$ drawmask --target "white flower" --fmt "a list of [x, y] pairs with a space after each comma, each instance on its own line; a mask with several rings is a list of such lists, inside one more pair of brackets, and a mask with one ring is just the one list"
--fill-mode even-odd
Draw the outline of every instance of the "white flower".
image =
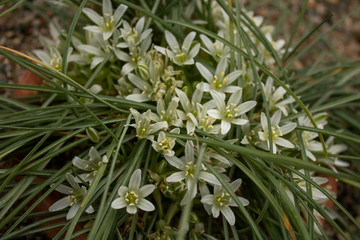
[[[147, 52], [152, 42], [151, 34], [152, 30], [147, 28], [144, 32], [144, 23], [145, 19], [143, 16], [136, 24], [134, 28], [131, 28], [127, 22], [124, 22], [124, 27], [121, 31], [121, 37], [127, 42], [122, 42], [116, 45], [116, 48], [112, 48], [117, 58], [122, 61], [127, 62], [122, 68], [121, 72], [123, 76], [125, 76], [136, 68], [141, 71], [140, 65], [143, 65], [142, 62], [147, 56]], [[117, 48], [128, 48], [130, 53], [127, 53]]]
[[[84, 186], [80, 187], [71, 174], [67, 173], [66, 178], [69, 183], [72, 186], [70, 187], [60, 184], [55, 190], [63, 194], [67, 194], [68, 196], [61, 199], [56, 202], [50, 206], [49, 211], [58, 211], [70, 206], [70, 208], [65, 219], [68, 220], [72, 219], [80, 208], [82, 200], [83, 200], [86, 195], [87, 191], [86, 187]], [[90, 214], [94, 212], [94, 208], [90, 205], [85, 211]]]
[[148, 196], [155, 190], [155, 185], [151, 184], [143, 185], [145, 186], [140, 187], [141, 181], [141, 170], [137, 168], [133, 173], [130, 179], [128, 187], [122, 186], [119, 188], [118, 193], [120, 197], [115, 199], [111, 204], [112, 209], [120, 209], [126, 207], [126, 211], [130, 214], [134, 214], [137, 212], [138, 208], [144, 211], [151, 211], [155, 210], [154, 205], [149, 201], [145, 199]]
[[[175, 183], [180, 181], [185, 180], [187, 189], [187, 191], [182, 200], [181, 203], [183, 205], [193, 198], [194, 198], [197, 192], [197, 183], [194, 178], [195, 168], [196, 168], [194, 150], [192, 146], [192, 141], [187, 141], [185, 148], [185, 156], [178, 158], [174, 156], [165, 156], [165, 158], [169, 163], [171, 165], [181, 171], [176, 172], [166, 178], [166, 181]], [[216, 185], [220, 185], [220, 183], [213, 174], [206, 172], [202, 169], [199, 174], [198, 179]]]
[[[166, 156], [173, 156], [175, 152], [172, 150], [175, 145], [175, 141], [176, 139], [171, 137], [167, 137], [165, 134], [165, 132], [161, 131], [158, 136], [157, 141], [155, 141], [153, 136], [150, 136], [149, 138], [152, 142], [152, 146], [156, 151], [161, 153], [165, 155]], [[174, 128], [176, 129], [171, 130], [170, 133], [174, 133], [178, 134], [180, 133], [180, 129], [178, 128]]]
[[154, 123], [151, 122], [159, 118], [155, 115], [157, 114], [152, 113], [150, 109], [144, 113], [140, 114], [136, 109], [130, 108], [130, 110], [135, 119], [135, 124], [133, 124], [129, 125], [135, 128], [136, 128], [136, 136], [141, 139], [146, 138], [147, 138], [151, 135], [156, 133], [157, 131], [164, 130], [168, 128], [168, 125], [166, 121], [161, 121]]
[[269, 135], [270, 133], [272, 137], [273, 150], [273, 154], [277, 153], [277, 149], [276, 145], [278, 145], [287, 148], [293, 148], [296, 146], [288, 140], [285, 139], [280, 136], [286, 135], [296, 128], [296, 123], [288, 123], [281, 127], [279, 125], [281, 118], [281, 111], [276, 111], [271, 118], [271, 133], [269, 132], [268, 128], [268, 124], [266, 115], [262, 112], [261, 115], [261, 126], [263, 130], [263, 132], [259, 131], [258, 133], [260, 140], [265, 141], [266, 141], [267, 145], [266, 145], [265, 149], [269, 150], [270, 148], [270, 144]]
[[[213, 57], [216, 61], [220, 61], [223, 58], [228, 58], [230, 55], [230, 48], [223, 43], [217, 40], [214, 42], [213, 42], [206, 36], [202, 34], [201, 33], [200, 37], [202, 41], [206, 48], [206, 49], [203, 48], [204, 51]], [[219, 35], [222, 37], [224, 36]]]
[[172, 98], [166, 109], [165, 103], [163, 99], [159, 99], [157, 102], [157, 113], [159, 117], [156, 121], [166, 121], [170, 127], [171, 126], [182, 127], [183, 123], [181, 119], [180, 120], [177, 111], [178, 104], [179, 100], [179, 98], [175, 97]]
[[214, 74], [199, 62], [195, 64], [200, 73], [205, 79], [208, 83], [203, 82], [198, 84], [196, 88], [199, 88], [205, 92], [209, 92], [212, 90], [222, 93], [232, 93], [240, 89], [240, 87], [230, 85], [242, 74], [242, 70], [237, 70], [230, 73], [225, 76], [225, 73], [228, 67], [227, 59], [223, 58], [218, 64]]
[[[206, 205], [210, 205], [211, 207], [211, 211], [214, 218], [217, 218], [221, 212], [224, 216], [230, 225], [234, 225], [235, 223], [235, 216], [233, 212], [230, 207], [233, 206], [237, 206], [237, 205], [232, 198], [228, 192], [220, 186], [216, 185], [215, 184], [214, 190], [214, 194], [209, 194], [205, 196], [202, 197], [201, 201], [206, 207]], [[233, 192], [237, 191], [237, 190], [240, 186], [242, 182], [242, 179], [238, 179], [229, 184], [229, 185]], [[247, 206], [250, 202], [248, 200], [242, 197], [238, 197], [243, 206]]]
[[[314, 139], [318, 137], [318, 133], [314, 132], [307, 131], [303, 131], [302, 134], [302, 140], [305, 148], [306, 156], [310, 158], [311, 160], [316, 161], [316, 158], [312, 152], [322, 151], [322, 146], [320, 142], [315, 140]], [[321, 129], [327, 124], [326, 119], [327, 114], [325, 113], [320, 113], [313, 116], [313, 117], [319, 129], [320, 128]], [[313, 127], [312, 123], [308, 117], [301, 116], [298, 120], [299, 120], [299, 125], [302, 126]]]
[[[58, 50], [54, 47], [51, 47], [49, 54], [47, 51], [41, 50], [34, 50], [34, 52], [38, 58], [40, 58], [41, 61], [46, 64], [57, 70], [61, 70], [62, 68], [62, 63], [63, 59], [62, 56]], [[70, 47], [68, 52], [68, 56], [67, 58], [69, 62], [73, 61], [73, 59], [71, 55], [73, 49]]]
[[151, 39], [151, 37], [152, 29], [146, 29], [144, 30], [145, 21], [145, 17], [141, 17], [137, 22], [134, 28], [133, 29], [127, 21], [123, 21], [123, 28], [120, 29], [121, 35], [121, 36], [125, 41], [124, 43], [120, 43], [116, 46], [122, 48], [126, 47], [135, 46], [139, 45], [141, 42], [147, 39]]
[[155, 46], [155, 49], [164, 55], [168, 56], [174, 63], [180, 66], [185, 65], [190, 65], [194, 64], [194, 60], [193, 58], [198, 54], [200, 47], [200, 43], [195, 44], [197, 45], [192, 46], [193, 41], [197, 33], [193, 32], [189, 33], [185, 38], [181, 47], [180, 46], [175, 37], [172, 33], [166, 30], [165, 31], [165, 37], [168, 44], [171, 50], [159, 46]]
[[103, 0], [102, 9], [103, 16], [101, 16], [93, 10], [89, 8], [84, 8], [83, 11], [96, 25], [97, 26], [87, 26], [83, 28], [87, 30], [96, 33], [101, 33], [103, 37], [104, 40], [108, 40], [117, 28], [120, 26], [121, 22], [120, 20], [127, 9], [127, 6], [122, 4], [118, 6], [118, 7], [113, 14], [113, 10], [112, 5], [110, 0]]
[[81, 179], [85, 182], [92, 182], [98, 172], [99, 169], [101, 164], [109, 162], [105, 154], [102, 159], [100, 155], [94, 147], [91, 147], [89, 153], [89, 158], [88, 160], [84, 160], [78, 157], [74, 157], [72, 161], [73, 165], [82, 170], [86, 171], [88, 173], [80, 174], [79, 173], [79, 178], [75, 178], [76, 182], [81, 182], [80, 178]]
[[197, 118], [199, 109], [201, 107], [200, 103], [203, 95], [202, 91], [198, 89], [195, 90], [190, 101], [185, 92], [182, 91], [176, 88], [175, 90], [178, 97], [179, 97], [181, 105], [184, 111], [178, 110], [177, 109], [178, 115], [184, 115], [184, 119], [182, 120], [187, 120], [186, 125], [187, 132], [188, 134], [195, 131], [195, 127], [199, 125], [198, 124]]
[[[326, 142], [327, 152], [331, 154], [336, 155], [342, 152], [347, 150], [347, 145], [343, 144], [334, 144], [334, 139], [336, 139], [332, 136], [328, 138]], [[327, 164], [333, 171], [337, 172], [336, 166], [337, 167], [348, 167], [350, 164], [347, 162], [341, 160], [336, 157], [329, 157], [326, 159], [327, 158], [322, 158], [318, 159], [320, 163], [321, 162]]]
[[217, 107], [217, 109], [211, 109], [207, 111], [210, 117], [221, 120], [221, 134], [227, 134], [231, 127], [231, 123], [238, 125], [245, 125], [248, 121], [247, 119], [241, 118], [241, 115], [244, 114], [256, 106], [256, 101], [249, 101], [239, 104], [241, 100], [242, 94], [242, 89], [239, 89], [231, 95], [226, 105], [225, 102], [225, 96], [218, 92], [212, 90], [210, 93], [214, 100]]
[[[324, 204], [328, 199], [328, 197], [317, 188], [315, 186], [311, 186], [312, 197], [314, 201], [320, 205]], [[307, 181], [300, 176], [296, 174], [293, 174], [294, 181], [302, 190], [306, 192], [307, 190]], [[328, 182], [328, 178], [314, 176], [310, 176], [311, 180], [320, 185], [324, 184]], [[286, 192], [290, 199], [293, 203], [294, 205], [294, 198], [293, 193], [289, 190], [291, 189], [286, 188]], [[303, 169], [299, 171], [300, 173], [305, 174]]]
[[286, 90], [282, 87], [280, 87], [276, 89], [273, 85], [273, 79], [269, 77], [266, 82], [266, 84], [264, 87], [264, 91], [266, 99], [268, 103], [268, 107], [270, 111], [274, 111], [272, 110], [277, 109], [281, 110], [285, 117], [288, 115], [289, 104], [295, 101], [292, 97], [290, 97], [284, 100], [282, 100], [286, 92]]
[[106, 57], [109, 53], [110, 52], [109, 48], [110, 46], [108, 42], [108, 41], [103, 40], [102, 35], [98, 33], [89, 33], [89, 39], [90, 37], [88, 44], [82, 44], [78, 41], [76, 48], [80, 53], [80, 55], [76, 55], [78, 61], [86, 63], [91, 62], [90, 69], [93, 69], [102, 62], [103, 62]]

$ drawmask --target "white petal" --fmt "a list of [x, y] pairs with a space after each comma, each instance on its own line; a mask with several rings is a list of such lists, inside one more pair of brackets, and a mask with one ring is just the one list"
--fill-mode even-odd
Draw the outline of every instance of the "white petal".
[[166, 30], [165, 31], [165, 38], [168, 44], [173, 51], [176, 49], [179, 49], [179, 45], [174, 35], [170, 32]]
[[122, 66], [121, 74], [124, 76], [125, 76], [135, 69], [137, 67], [132, 63], [126, 63], [126, 64]]
[[195, 57], [198, 53], [200, 49], [201, 46], [199, 42], [198, 44], [197, 44], [191, 48], [190, 52], [188, 54], [187, 58], [191, 58], [191, 59]]
[[127, 205], [126, 210], [129, 214], [135, 214], [137, 211], [137, 207], [133, 206], [128, 206]]
[[128, 187], [124, 186], [120, 186], [118, 190], [118, 195], [121, 196], [125, 196], [128, 191], [129, 191]]
[[226, 86], [223, 91], [227, 93], [233, 93], [242, 88], [238, 86]]
[[213, 76], [213, 75], [205, 66], [198, 62], [195, 64], [201, 75], [210, 83], [212, 82], [214, 77]]
[[81, 205], [81, 203], [77, 203], [73, 205], [69, 210], [66, 217], [66, 220], [69, 220], [73, 218], [79, 209]]
[[231, 188], [234, 192], [241, 186], [242, 181], [239, 177], [239, 179], [237, 179], [231, 183], [229, 184]]
[[276, 144], [280, 146], [282, 146], [288, 148], [293, 148], [295, 147], [294, 144], [287, 140], [283, 138], [279, 137], [276, 141]]
[[207, 172], [201, 171], [199, 175], [199, 179], [200, 179], [211, 184], [217, 185], [221, 185], [221, 184], [217, 178], [212, 174]]
[[238, 110], [238, 114], [240, 115], [245, 113], [247, 112], [256, 106], [256, 101], [248, 101], [243, 103], [238, 106], [237, 105]]
[[308, 150], [307, 149], [305, 150], [307, 157], [309, 157], [312, 161], [316, 161], [316, 157]]
[[187, 163], [194, 163], [194, 152], [193, 145], [192, 141], [187, 141], [185, 147], [185, 158]]
[[141, 196], [144, 198], [151, 194], [155, 189], [155, 185], [152, 184], [148, 184], [143, 186], [139, 189], [139, 192], [141, 192]]
[[227, 62], [227, 60], [228, 59], [224, 58], [218, 63], [215, 73], [216, 76], [220, 77], [220, 74], [221, 76], [223, 72], [224, 74], [226, 70], [228, 65]]
[[196, 32], [192, 31], [194, 32], [190, 32], [185, 38], [183, 42], [183, 47], [184, 47], [188, 50], [190, 50], [191, 45], [196, 35]]
[[281, 118], [281, 111], [276, 111], [271, 118], [271, 125], [274, 126], [278, 126], [280, 122]]
[[220, 119], [222, 118], [219, 111], [215, 109], [211, 109], [207, 111], [207, 114], [211, 117], [216, 119]]
[[82, 28], [91, 32], [100, 33], [102, 32], [100, 28], [101, 27], [95, 26], [85, 26], [87, 27]]
[[231, 127], [231, 123], [227, 121], [223, 120], [221, 122], [221, 134], [223, 135], [227, 134]]
[[295, 129], [297, 125], [296, 123], [289, 123], [281, 127], [282, 134], [285, 135], [289, 133]]
[[217, 208], [217, 207], [213, 205], [211, 210], [212, 210], [213, 217], [216, 218], [219, 216], [220, 212], [219, 208]]
[[121, 4], [121, 6], [120, 4], [116, 10], [115, 9], [114, 16], [113, 14], [114, 20], [115, 22], [119, 22], [119, 21], [127, 9], [128, 7], [125, 5]]
[[123, 197], [119, 197], [121, 198], [117, 198], [111, 203], [111, 207], [114, 209], [120, 209], [126, 207], [126, 202]]
[[229, 106], [232, 102], [232, 104], [238, 105], [242, 97], [242, 90], [241, 88], [239, 89], [231, 95], [227, 103]]
[[101, 21], [101, 19], [100, 15], [93, 10], [89, 8], [85, 8], [81, 11], [83, 11], [85, 15], [87, 15], [92, 21], [98, 25], [100, 25]]
[[142, 170], [138, 169], [134, 171], [130, 179], [129, 184], [129, 190], [131, 191], [138, 190], [140, 186], [141, 182], [141, 171]]
[[237, 70], [232, 72], [226, 76], [228, 78], [226, 82], [226, 85], [228, 85], [232, 83], [241, 76], [242, 72], [241, 70]]
[[113, 14], [112, 5], [110, 0], [103, 0], [102, 11], [103, 9], [103, 13], [104, 17], [106, 15], [111, 15]]
[[210, 93], [212, 97], [215, 102], [217, 107], [220, 110], [218, 111], [223, 111], [225, 108], [225, 101], [224, 103], [225, 98], [225, 94], [217, 92], [218, 91], [211, 90]]
[[221, 212], [224, 216], [230, 225], [233, 226], [235, 223], [235, 216], [233, 212], [230, 208], [231, 207], [227, 207], [223, 208], [220, 210]]
[[239, 118], [231, 120], [231, 123], [238, 125], [244, 125], [248, 123], [249, 121], [246, 119], [242, 119]]
[[95, 47], [91, 45], [87, 45], [83, 44], [83, 45], [78, 46], [78, 50], [81, 51], [91, 54], [92, 54], [96, 56], [101, 56], [103, 53], [100, 48]]
[[90, 214], [94, 212], [95, 211], [93, 207], [91, 206], [89, 206], [85, 211], [86, 213]]
[[131, 94], [127, 96], [126, 95], [125, 99], [137, 102], [146, 102], [152, 100], [150, 99], [149, 99], [147, 95], [143, 94]]
[[101, 157], [97, 150], [95, 149], [97, 148], [91, 147], [89, 151], [89, 157], [97, 163], [101, 161]]
[[144, 91], [145, 90], [151, 88], [151, 86], [145, 81], [134, 74], [130, 73], [128, 75], [128, 80], [129, 78], [130, 82], [134, 84], [135, 86]]
[[213, 200], [214, 196], [211, 194], [207, 195], [205, 195], [205, 196], [201, 198], [201, 202], [205, 204], [212, 205], [213, 205]]
[[55, 190], [61, 193], [66, 194], [70, 194], [73, 190], [72, 188], [62, 184], [59, 185], [59, 186], [55, 188]]
[[211, 52], [215, 52], [216, 51], [212, 41], [206, 36], [202, 34], [201, 33], [200, 38], [204, 44], [207, 49]]
[[168, 123], [165, 121], [161, 121], [163, 122], [158, 122], [152, 125], [152, 132], [150, 133], [154, 133], [160, 130], [166, 130], [168, 127]]
[[144, 211], [149, 211], [147, 212], [153, 211], [155, 210], [155, 206], [149, 201], [145, 199], [141, 199], [137, 205], [137, 207], [143, 210]]
[[167, 182], [178, 182], [184, 179], [185, 179], [185, 175], [183, 171], [179, 172], [176, 172], [171, 175], [168, 177], [166, 179]]
[[[268, 130], [268, 123], [267, 118], [264, 112], [261, 112], [261, 124], [262, 128], [264, 131]], [[260, 135], [260, 132], [259, 133]]]
[[185, 163], [180, 159], [174, 156], [170, 157], [169, 156], [165, 156], [165, 158], [169, 163], [169, 164], [178, 169], [183, 170], [184, 166], [185, 168]]
[[200, 83], [197, 85], [196, 84], [196, 88], [205, 92], [210, 92], [211, 88], [209, 84], [207, 83], [202, 82]]
[[70, 204], [67, 197], [65, 197], [57, 201], [49, 207], [49, 211], [53, 212], [54, 211], [58, 211], [63, 209], [69, 206]]

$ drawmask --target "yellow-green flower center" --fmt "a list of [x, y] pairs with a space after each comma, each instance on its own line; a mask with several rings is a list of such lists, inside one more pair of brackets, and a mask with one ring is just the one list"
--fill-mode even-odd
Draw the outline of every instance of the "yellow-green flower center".
[[234, 103], [230, 103], [230, 104], [226, 106], [225, 111], [225, 119], [231, 119], [237, 117], [239, 115], [238, 112], [239, 111], [235, 104]]
[[[278, 125], [274, 127], [271, 127], [271, 130], [272, 140], [275, 141], [280, 137], [283, 135], [280, 127]], [[269, 141], [269, 132], [270, 131], [266, 130], [264, 132], [264, 139], [267, 141]]]
[[229, 205], [232, 201], [232, 199], [229, 193], [226, 193], [222, 192], [220, 196], [216, 197], [216, 203], [221, 207], [229, 207]]
[[131, 192], [127, 192], [125, 196], [125, 200], [128, 206], [136, 206], [134, 205], [138, 204], [139, 201], [138, 196], [134, 191], [129, 191]]

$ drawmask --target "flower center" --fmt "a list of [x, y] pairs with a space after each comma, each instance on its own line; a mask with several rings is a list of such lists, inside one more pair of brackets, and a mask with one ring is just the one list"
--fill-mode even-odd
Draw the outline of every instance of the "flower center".
[[213, 124], [215, 121], [215, 119], [209, 116], [205, 116], [207, 117], [201, 119], [201, 122], [200, 120], [201, 127], [203, 127], [205, 131], [207, 131], [213, 128]]
[[216, 90], [221, 90], [224, 85], [224, 83], [225, 85], [228, 79], [226, 76], [224, 79], [224, 72], [221, 72], [220, 76], [214, 75], [213, 85]]
[[239, 115], [238, 112], [239, 111], [235, 104], [234, 103], [230, 103], [230, 104], [226, 106], [225, 111], [225, 119], [231, 119], [237, 117]]
[[[278, 125], [275, 127], [271, 127], [271, 129], [272, 139], [276, 141], [278, 138], [282, 136], [282, 132], [280, 127]], [[266, 141], [269, 141], [269, 131], [264, 131], [264, 137]]]
[[229, 207], [229, 205], [232, 201], [232, 199], [229, 193], [226, 193], [222, 192], [220, 196], [216, 197], [216, 201], [219, 206], [221, 207], [225, 206], [223, 207]]
[[133, 191], [129, 192], [127, 192], [125, 196], [125, 200], [128, 206], [136, 206], [134, 205], [138, 204], [139, 200], [138, 198], [138, 194], [137, 194]]
[[160, 148], [166, 152], [170, 152], [172, 148], [172, 138], [167, 138], [167, 137], [165, 138], [159, 142], [159, 144]]
[[105, 14], [105, 16], [103, 17], [101, 17], [100, 28], [105, 32], [111, 31], [113, 27], [115, 20], [113, 16], [109, 14]]
[[50, 61], [50, 66], [58, 70], [62, 68], [62, 58], [55, 55], [54, 56]]
[[74, 192], [73, 189], [70, 193], [72, 194], [67, 197], [67, 201], [71, 204], [69, 205], [72, 206], [76, 203], [82, 200], [83, 199], [83, 195], [82, 191], [79, 190]]
[[186, 170], [185, 171], [185, 176], [189, 177], [194, 178], [194, 174], [196, 165], [193, 165], [192, 162], [187, 162], [189, 163], [185, 165]]

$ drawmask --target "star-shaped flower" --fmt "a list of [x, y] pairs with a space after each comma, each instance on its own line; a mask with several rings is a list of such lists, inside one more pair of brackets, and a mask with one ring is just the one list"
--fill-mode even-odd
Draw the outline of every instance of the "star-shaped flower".
[[[202, 197], [201, 202], [205, 205], [203, 206], [210, 205], [211, 207], [211, 211], [214, 218], [217, 218], [221, 212], [224, 216], [230, 225], [234, 225], [235, 223], [235, 216], [233, 212], [230, 207], [233, 206], [237, 206], [237, 205], [228, 192], [221, 186], [215, 185], [214, 190], [214, 194], [209, 194]], [[230, 188], [235, 192], [240, 186], [242, 182], [242, 179], [238, 179], [229, 184]], [[242, 197], [238, 197], [243, 206], [247, 206], [250, 202], [248, 200]]]
[[274, 155], [277, 151], [277, 150], [276, 144], [277, 145], [287, 148], [293, 148], [296, 146], [288, 140], [285, 139], [280, 136], [282, 136], [287, 134], [294, 130], [296, 127], [296, 123], [290, 123], [286, 124], [279, 128], [279, 124], [281, 119], [281, 111], [276, 111], [271, 118], [271, 133], [269, 132], [267, 119], [265, 113], [261, 112], [261, 124], [263, 131], [264, 132], [258, 132], [258, 133], [260, 140], [265, 141], [267, 142], [266, 149], [270, 149], [270, 145], [269, 134], [271, 134], [272, 138], [273, 151]]
[[[180, 158], [173, 156], [165, 156], [165, 158], [169, 163], [171, 165], [176, 168], [181, 170], [172, 174], [168, 177], [166, 179], [167, 182], [171, 182], [175, 183], [180, 181], [185, 180], [187, 189], [187, 191], [181, 202], [182, 205], [187, 203], [190, 200], [196, 196], [197, 190], [197, 183], [194, 178], [195, 168], [196, 168], [194, 150], [192, 146], [192, 142], [187, 141], [185, 148], [185, 156]], [[207, 172], [202, 169], [199, 174], [198, 179], [209, 183], [215, 185], [220, 185], [220, 183], [213, 174]]]
[[[61, 199], [56, 202], [50, 206], [49, 211], [58, 211], [70, 206], [70, 208], [65, 219], [68, 220], [72, 219], [80, 208], [82, 200], [83, 200], [86, 195], [87, 191], [86, 187], [84, 186], [80, 187], [78, 183], [76, 182], [74, 177], [69, 173], [67, 173], [66, 178], [71, 187], [69, 187], [65, 185], [60, 184], [55, 190], [61, 193], [65, 194], [69, 195], [68, 196]], [[94, 212], [94, 208], [90, 205], [85, 211], [90, 214]]]
[[227, 93], [232, 93], [240, 89], [240, 87], [231, 85], [235, 80], [239, 78], [242, 73], [242, 70], [236, 70], [226, 75], [224, 74], [227, 70], [228, 66], [227, 59], [223, 58], [218, 64], [214, 74], [199, 62], [195, 64], [200, 73], [205, 79], [208, 83], [203, 82], [198, 84], [196, 88], [199, 88], [205, 92], [210, 92], [212, 89], [222, 94]]
[[113, 14], [113, 10], [112, 5], [110, 0], [103, 0], [103, 5], [102, 3], [103, 9], [102, 8], [103, 16], [101, 16], [93, 10], [89, 8], [84, 8], [83, 11], [96, 25], [91, 26], [87, 26], [83, 29], [85, 29], [92, 32], [98, 33], [102, 33], [103, 38], [104, 40], [108, 40], [116, 29], [120, 26], [121, 22], [120, 20], [127, 9], [127, 6], [122, 4], [118, 6], [118, 7]]
[[227, 134], [231, 127], [231, 123], [238, 125], [245, 125], [248, 121], [247, 119], [241, 118], [241, 115], [244, 114], [256, 106], [256, 101], [248, 101], [240, 104], [241, 99], [242, 95], [242, 89], [239, 89], [231, 95], [226, 105], [225, 102], [225, 95], [213, 90], [210, 93], [214, 100], [217, 107], [217, 109], [211, 109], [207, 111], [210, 117], [221, 120], [221, 134]]
[[193, 59], [198, 53], [200, 49], [200, 43], [198, 43], [193, 46], [192, 45], [194, 39], [197, 33], [193, 32], [189, 33], [185, 38], [182, 45], [180, 46], [174, 35], [170, 32], [169, 31], [165, 31], [165, 38], [170, 48], [171, 49], [167, 49], [159, 46], [155, 46], [155, 49], [164, 55], [168, 56], [174, 63], [180, 66], [185, 65], [190, 65], [194, 64], [194, 59]]
[[118, 193], [120, 197], [115, 199], [110, 206], [114, 209], [120, 209], [126, 207], [126, 211], [130, 214], [134, 214], [137, 212], [138, 208], [144, 211], [151, 211], [155, 210], [154, 205], [149, 201], [145, 199], [148, 196], [155, 190], [155, 185], [151, 184], [143, 185], [145, 186], [140, 187], [141, 183], [141, 170], [137, 168], [133, 173], [130, 179], [128, 187], [122, 186], [119, 188]]

